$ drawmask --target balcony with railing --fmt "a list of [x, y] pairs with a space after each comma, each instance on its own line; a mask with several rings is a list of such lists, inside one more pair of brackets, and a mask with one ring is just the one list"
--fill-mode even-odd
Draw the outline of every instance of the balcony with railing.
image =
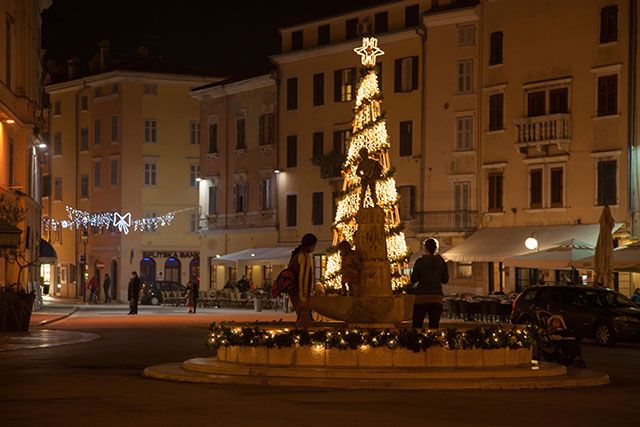
[[415, 212], [412, 219], [405, 221], [406, 225], [408, 231], [415, 233], [448, 232], [469, 232], [478, 229], [479, 216], [477, 211], [463, 210], [451, 210], [449, 211], [435, 211]]
[[518, 149], [525, 150], [529, 147], [534, 147], [540, 149], [544, 146], [549, 145], [556, 145], [559, 149], [567, 151], [571, 138], [571, 114], [554, 114], [534, 117], [529, 117], [516, 120], [515, 125], [515, 144]]
[[202, 227], [205, 230], [232, 229], [247, 229], [254, 228], [275, 227], [277, 223], [275, 210], [265, 210], [267, 211], [249, 212], [243, 212], [227, 214], [211, 215], [207, 216]]

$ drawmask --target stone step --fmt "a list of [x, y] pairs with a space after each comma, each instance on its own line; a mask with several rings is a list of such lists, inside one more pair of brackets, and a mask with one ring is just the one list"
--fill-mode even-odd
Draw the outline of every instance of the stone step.
[[568, 369], [565, 374], [546, 377], [477, 378], [420, 378], [416, 377], [408, 378], [358, 378], [276, 377], [263, 375], [210, 373], [185, 369], [182, 362], [149, 367], [144, 370], [144, 375], [150, 378], [179, 382], [246, 385], [331, 388], [350, 389], [428, 389], [432, 390], [453, 389], [458, 390], [503, 389], [513, 390], [524, 389], [564, 388], [604, 385], [609, 383], [609, 375], [602, 373], [588, 370]]
[[475, 379], [551, 377], [565, 375], [567, 371], [564, 366], [543, 362], [535, 362], [531, 367], [469, 368], [401, 368], [397, 367], [381, 368], [317, 367], [283, 366], [273, 366], [220, 362], [214, 357], [208, 358], [196, 358], [185, 361], [182, 366], [185, 370], [204, 373], [225, 375], [306, 378], [379, 379]]

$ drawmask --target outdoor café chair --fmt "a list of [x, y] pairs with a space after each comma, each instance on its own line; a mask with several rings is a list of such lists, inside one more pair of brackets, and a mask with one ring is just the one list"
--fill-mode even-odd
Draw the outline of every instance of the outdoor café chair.
[[460, 317], [460, 310], [459, 301], [458, 301], [454, 299], [450, 299], [448, 300], [449, 310], [449, 318], [451, 319], [455, 317], [455, 318], [459, 319]]

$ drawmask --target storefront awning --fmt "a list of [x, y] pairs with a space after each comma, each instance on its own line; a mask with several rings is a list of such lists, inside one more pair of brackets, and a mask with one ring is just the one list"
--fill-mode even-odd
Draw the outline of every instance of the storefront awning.
[[295, 247], [266, 247], [264, 248], [252, 248], [232, 253], [227, 254], [213, 260], [213, 262], [225, 263], [226, 264], [233, 263], [256, 264], [275, 264], [284, 265], [288, 264], [291, 254]]
[[39, 255], [38, 262], [41, 264], [56, 264], [58, 261], [57, 253], [50, 243], [43, 239], [40, 239], [39, 251]]
[[[640, 243], [635, 243], [635, 244], [624, 246], [614, 249], [612, 260], [612, 266], [613, 270], [618, 271], [636, 272], [640, 273]], [[593, 256], [589, 256], [573, 263], [573, 266], [577, 268], [593, 269], [595, 265]]]
[[591, 245], [575, 239], [572, 239], [552, 248], [544, 250], [508, 258], [504, 260], [504, 265], [509, 266], [525, 268], [560, 269], [570, 269], [574, 262], [585, 257], [593, 256], [595, 248]]
[[[533, 253], [533, 251], [526, 248], [524, 244], [526, 239], [533, 236], [538, 240], [538, 250], [543, 251], [558, 246], [563, 242], [573, 239], [595, 246], [598, 237], [599, 229], [599, 224], [592, 224], [584, 225], [537, 226], [493, 228], [486, 228], [478, 230], [461, 243], [443, 254], [446, 260], [458, 262], [503, 262], [506, 258]], [[617, 223], [613, 230], [614, 232], [622, 225]]]

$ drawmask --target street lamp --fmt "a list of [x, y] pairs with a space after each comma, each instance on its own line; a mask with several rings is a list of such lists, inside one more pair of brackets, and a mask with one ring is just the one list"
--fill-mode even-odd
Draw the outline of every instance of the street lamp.
[[528, 237], [525, 241], [525, 246], [530, 250], [534, 250], [534, 249], [539, 251], [538, 233], [534, 232], [533, 232], [530, 237]]
[[81, 235], [81, 239], [83, 244], [83, 253], [80, 264], [81, 268], [81, 275], [80, 280], [82, 300], [85, 302], [85, 270], [87, 262], [86, 259], [86, 248], [88, 241], [88, 234], [86, 226], [82, 231]]

